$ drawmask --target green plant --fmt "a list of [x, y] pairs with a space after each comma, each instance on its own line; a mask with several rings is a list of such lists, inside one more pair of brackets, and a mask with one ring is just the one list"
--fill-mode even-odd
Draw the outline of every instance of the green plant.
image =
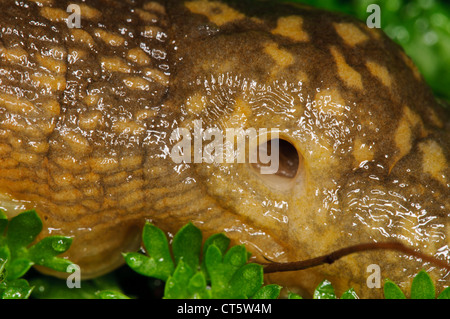
[[131, 297], [124, 295], [114, 275], [111, 273], [94, 279], [81, 282], [80, 288], [69, 288], [65, 280], [43, 275], [39, 275], [29, 279], [29, 284], [34, 287], [31, 297], [37, 299], [129, 299]]
[[[141, 275], [156, 278], [165, 281], [164, 298], [236, 298], [275, 299], [279, 297], [282, 287], [274, 284], [263, 285], [263, 265], [249, 262], [250, 254], [243, 245], [230, 247], [230, 240], [222, 233], [211, 235], [203, 244], [202, 232], [190, 222], [178, 231], [170, 246], [164, 231], [147, 222], [142, 233], [142, 240], [147, 254], [132, 252], [123, 254], [126, 262], [132, 270]], [[39, 265], [65, 272], [68, 266], [72, 264], [69, 260], [56, 256], [70, 249], [71, 238], [62, 236], [49, 236], [34, 244], [35, 239], [42, 229], [42, 223], [35, 211], [26, 211], [9, 220], [0, 209], [0, 299], [50, 298], [91, 299], [95, 298], [106, 299], [127, 299], [131, 297], [123, 293], [121, 288], [114, 276], [110, 274], [88, 281], [84, 281], [81, 288], [71, 289], [67, 287], [66, 281], [42, 275], [28, 280], [24, 277], [32, 265]], [[436, 294], [434, 285], [428, 274], [422, 270], [415, 277], [412, 283], [410, 297], [416, 299], [434, 299]], [[316, 288], [313, 294], [313, 299], [338, 299], [330, 281], [324, 279]], [[406, 298], [401, 289], [394, 283], [387, 279], [384, 285], [385, 299], [402, 299]], [[357, 293], [351, 288], [341, 295], [340, 299], [358, 299]], [[450, 299], [450, 287], [445, 289], [439, 294], [438, 299]], [[290, 299], [301, 299], [300, 295], [290, 292], [286, 295]]]
[[[164, 294], [164, 298], [194, 298], [199, 299], [208, 298], [236, 298], [275, 299], [279, 297], [282, 287], [274, 284], [263, 285], [263, 266], [255, 263], [249, 263], [250, 254], [243, 245], [234, 246], [228, 249], [230, 241], [224, 234], [215, 234], [208, 238], [202, 248], [202, 235], [200, 230], [191, 223], [186, 225], [174, 236], [172, 246], [172, 253], [167, 239], [164, 233], [154, 225], [147, 223], [144, 227], [142, 239], [146, 250], [147, 255], [136, 252], [132, 252], [124, 254], [126, 262], [133, 270], [142, 275], [157, 278], [166, 282]], [[329, 281], [323, 280], [316, 289], [312, 298], [316, 299], [337, 299], [333, 287]], [[341, 299], [358, 299], [353, 289], [349, 289], [342, 295]], [[289, 292], [288, 299], [302, 299], [299, 295]]]
[[186, 225], [174, 236], [171, 253], [168, 241], [164, 233], [154, 225], [147, 223], [144, 227], [142, 239], [148, 255], [133, 252], [124, 254], [126, 263], [139, 274], [160, 279], [165, 281], [164, 298], [277, 298], [282, 287], [276, 285], [269, 285], [263, 286], [263, 268], [260, 264], [248, 263], [249, 253], [243, 245], [235, 246], [228, 249], [230, 240], [223, 234], [213, 235], [206, 240], [202, 250], [202, 232], [191, 223]]
[[32, 245], [38, 235], [42, 229], [42, 222], [36, 212], [32, 210], [24, 212], [8, 220], [4, 212], [0, 210], [0, 299], [24, 299], [29, 297], [32, 291], [33, 287], [29, 285], [28, 281], [22, 278], [33, 265], [38, 265], [64, 272], [71, 263], [69, 260], [57, 257], [56, 256], [68, 250], [71, 244], [72, 239], [68, 237], [58, 236], [49, 236]]
[[[436, 295], [435, 287], [433, 281], [425, 270], [421, 270], [414, 278], [411, 285], [410, 298], [413, 299], [435, 299]], [[384, 293], [385, 299], [406, 299], [406, 297], [402, 291], [395, 283], [388, 279], [384, 283]], [[437, 298], [438, 299], [450, 299], [450, 287], [448, 287], [442, 291]]]

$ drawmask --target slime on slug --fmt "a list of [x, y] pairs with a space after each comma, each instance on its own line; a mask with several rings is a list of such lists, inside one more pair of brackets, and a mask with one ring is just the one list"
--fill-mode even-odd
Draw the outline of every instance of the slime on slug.
[[[112, 1], [3, 0], [0, 7], [0, 205], [10, 217], [24, 208], [35, 208], [45, 224], [42, 236], [59, 234], [73, 237], [73, 243], [66, 256], [80, 266], [83, 278], [92, 278], [108, 272], [123, 264], [122, 252], [139, 248], [141, 229], [147, 219], [171, 234], [191, 220], [206, 234], [224, 232], [236, 243], [245, 243], [255, 259], [282, 262], [310, 259], [353, 244], [394, 240], [449, 262], [449, 194], [450, 121], [418, 71], [402, 49], [381, 32], [347, 16], [303, 6], [254, 1]], [[272, 174], [260, 174], [265, 163], [175, 163], [169, 153], [176, 142], [169, 137], [176, 128], [193, 129], [194, 121], [201, 120], [204, 128], [235, 129], [279, 129], [280, 168]], [[338, 292], [353, 286], [363, 296], [376, 296], [382, 292], [366, 288], [367, 265], [379, 264], [384, 276], [406, 287], [419, 269], [426, 268], [442, 288], [449, 285], [448, 272], [397, 252], [372, 251], [345, 257], [337, 262], [299, 272], [268, 275], [268, 280], [311, 292], [323, 278], [330, 279]], [[68, 4], [79, 4], [81, 12], [81, 28], [67, 28]], [[255, 146], [268, 149], [276, 140], [268, 139]]]

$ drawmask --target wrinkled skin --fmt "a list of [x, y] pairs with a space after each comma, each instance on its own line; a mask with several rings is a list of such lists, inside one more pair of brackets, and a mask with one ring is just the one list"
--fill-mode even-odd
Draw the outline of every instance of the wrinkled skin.
[[[80, 265], [83, 278], [92, 278], [117, 268], [123, 261], [120, 252], [139, 248], [141, 228], [146, 219], [172, 234], [190, 220], [208, 234], [224, 231], [236, 243], [245, 243], [257, 260], [291, 261], [315, 257], [355, 243], [398, 240], [422, 252], [449, 261], [449, 190], [450, 122], [447, 112], [438, 104], [410, 59], [381, 32], [348, 17], [304, 7], [245, 1], [212, 2], [198, 1], [172, 1], [124, 3], [110, 0], [89, 1], [82, 9], [81, 29], [68, 29], [66, 6], [77, 1], [33, 0], [18, 4], [9, 0], [0, 2], [0, 206], [11, 216], [26, 208], [35, 208], [45, 222], [43, 236], [56, 233], [75, 237], [67, 257]], [[257, 165], [246, 163], [175, 163], [169, 155], [176, 141], [169, 137], [176, 127], [192, 128], [195, 119], [201, 119], [203, 127], [280, 129], [280, 170], [271, 176], [261, 174]], [[369, 252], [348, 256], [330, 266], [320, 266], [307, 271], [268, 275], [268, 280], [295, 287], [307, 295], [324, 277], [332, 281], [338, 293], [352, 286], [363, 297], [380, 297], [381, 289], [367, 288], [368, 265], [379, 264], [382, 274], [406, 288], [416, 271], [425, 267], [438, 282], [438, 291], [449, 284], [447, 272], [395, 252]]]

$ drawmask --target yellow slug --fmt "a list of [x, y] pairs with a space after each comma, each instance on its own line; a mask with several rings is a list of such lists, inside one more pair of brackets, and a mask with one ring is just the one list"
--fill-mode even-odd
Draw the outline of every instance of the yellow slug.
[[[84, 278], [93, 278], [117, 268], [123, 261], [121, 252], [138, 249], [142, 226], [147, 219], [171, 234], [190, 220], [206, 234], [224, 232], [236, 243], [245, 243], [257, 260], [292, 261], [315, 257], [355, 243], [398, 240], [422, 252], [449, 261], [450, 215], [450, 123], [448, 113], [439, 105], [417, 69], [401, 48], [379, 31], [349, 17], [308, 7], [250, 1], [155, 1], [4, 0], [0, 2], [0, 204], [10, 217], [26, 208], [35, 208], [45, 223], [42, 235], [55, 234], [73, 236], [73, 244], [66, 256], [79, 265]], [[172, 132], [181, 127], [192, 133], [199, 120], [203, 128], [255, 130], [259, 135], [266, 128], [279, 130], [279, 169], [271, 174], [262, 174], [263, 163], [212, 161], [175, 161], [171, 153], [179, 141]], [[406, 287], [417, 270], [425, 267], [438, 282], [438, 288], [449, 285], [448, 273], [398, 253], [377, 251], [352, 255], [330, 264], [299, 272], [268, 275], [268, 280], [294, 286], [309, 292], [324, 278], [330, 279], [338, 292], [353, 286], [362, 296], [378, 296], [382, 291], [366, 287], [368, 265], [379, 265], [382, 275]], [[79, 26], [69, 26], [68, 21], [76, 21], [76, 11], [67, 10], [70, 3], [80, 6]], [[277, 142], [269, 137], [259, 147]]]

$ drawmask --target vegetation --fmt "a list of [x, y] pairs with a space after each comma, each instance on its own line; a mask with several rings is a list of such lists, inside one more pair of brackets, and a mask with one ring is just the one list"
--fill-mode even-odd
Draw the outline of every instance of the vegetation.
[[[187, 224], [176, 233], [171, 244], [162, 230], [149, 223], [144, 226], [142, 236], [145, 252], [129, 252], [123, 254], [126, 264], [139, 275], [156, 279], [164, 282], [163, 299], [209, 299], [213, 298], [230, 299], [279, 299], [282, 287], [274, 284], [264, 285], [264, 270], [262, 265], [249, 262], [250, 254], [243, 244], [230, 247], [230, 240], [222, 233], [211, 235], [202, 246], [203, 239], [201, 231], [191, 223]], [[111, 274], [83, 283], [81, 288], [69, 288], [65, 280], [42, 276], [35, 276], [28, 280], [26, 275], [31, 266], [39, 265], [66, 273], [72, 263], [68, 260], [57, 256], [67, 251], [71, 244], [71, 238], [60, 236], [49, 236], [32, 245], [42, 229], [42, 223], [35, 211], [26, 211], [9, 220], [1, 210], [0, 213], [0, 299], [55, 298], [84, 299], [126, 299], [140, 296], [129, 296], [124, 294], [120, 286]], [[428, 274], [422, 270], [414, 278], [409, 296], [413, 299], [436, 299], [435, 286]], [[337, 299], [333, 286], [328, 280], [324, 280], [315, 288], [313, 299]], [[388, 299], [405, 299], [405, 295], [395, 283], [387, 279], [384, 285], [384, 296]], [[351, 288], [340, 296], [340, 299], [358, 299], [357, 293]], [[446, 288], [438, 295], [438, 299], [450, 299], [450, 288]], [[291, 292], [286, 296], [290, 299], [302, 299], [298, 294]]]
[[350, 1], [342, 0], [288, 0], [292, 2], [297, 2], [311, 5], [329, 10], [341, 12], [355, 16], [365, 22], [371, 13], [366, 11], [369, 5], [374, 4], [380, 6], [381, 16], [381, 27], [391, 39], [400, 44], [416, 64], [427, 82], [432, 88], [436, 96], [440, 97], [450, 102], [450, 5], [447, 1], [431, 0], [354, 0]]

